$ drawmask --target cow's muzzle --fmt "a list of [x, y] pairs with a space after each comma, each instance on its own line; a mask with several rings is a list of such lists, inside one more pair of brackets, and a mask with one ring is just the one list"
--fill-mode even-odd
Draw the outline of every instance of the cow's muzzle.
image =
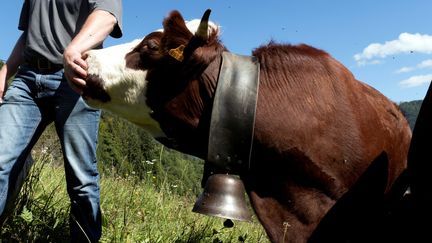
[[105, 90], [103, 85], [104, 81], [98, 76], [97, 75], [89, 74], [86, 79], [86, 86], [83, 90], [83, 92], [82, 96], [85, 98], [89, 98], [103, 102], [109, 102], [111, 99], [110, 95]]

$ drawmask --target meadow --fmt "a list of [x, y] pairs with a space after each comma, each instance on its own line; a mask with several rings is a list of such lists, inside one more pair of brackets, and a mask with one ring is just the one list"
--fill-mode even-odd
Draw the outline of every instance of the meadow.
[[[156, 142], [157, 157], [144, 160], [145, 169], [136, 172], [127, 159], [127, 155], [114, 166], [110, 163], [101, 163], [101, 205], [103, 217], [103, 234], [101, 242], [213, 242], [269, 242], [265, 233], [255, 217], [252, 222], [245, 222], [235, 221], [233, 227], [223, 227], [224, 219], [207, 216], [191, 212], [193, 205], [200, 190], [200, 179], [194, 179], [192, 183], [188, 176], [192, 162], [197, 164], [197, 160], [180, 162], [189, 158], [180, 155], [176, 155]], [[32, 153], [35, 162], [15, 204], [14, 210], [1, 229], [0, 237], [2, 242], [69, 242], [69, 199], [66, 192], [65, 177], [58, 145], [52, 133], [48, 130], [39, 141]], [[166, 160], [177, 159], [176, 171], [169, 166], [165, 166]]]

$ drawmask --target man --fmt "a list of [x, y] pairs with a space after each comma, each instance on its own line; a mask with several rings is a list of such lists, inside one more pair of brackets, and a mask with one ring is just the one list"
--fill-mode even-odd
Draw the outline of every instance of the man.
[[[13, 199], [28, 166], [26, 159], [34, 145], [48, 124], [54, 122], [63, 152], [68, 194], [71, 201], [70, 223], [72, 242], [97, 242], [101, 236], [101, 222], [99, 180], [96, 162], [96, 147], [100, 112], [87, 106], [78, 93], [84, 87], [87, 67], [84, 53], [93, 48], [101, 48], [103, 40], [109, 35], [118, 38], [122, 35], [121, 27], [122, 7], [122, 0], [24, 0], [18, 28], [23, 31], [10, 56], [0, 71], [0, 215], [4, 216], [13, 203]], [[16, 72], [15, 78], [4, 94], [8, 81]]]

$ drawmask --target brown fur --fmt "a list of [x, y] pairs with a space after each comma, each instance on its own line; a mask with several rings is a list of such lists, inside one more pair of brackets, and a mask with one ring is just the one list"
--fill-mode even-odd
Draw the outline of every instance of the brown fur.
[[[306, 45], [293, 45], [270, 43], [257, 49], [253, 53], [258, 59], [261, 66], [255, 132], [250, 170], [237, 171], [243, 179], [255, 212], [272, 242], [306, 242], [329, 210], [354, 184], [375, 158], [384, 152], [388, 155], [387, 182], [381, 194], [388, 192], [396, 178], [406, 167], [406, 156], [411, 134], [408, 124], [396, 105], [370, 86], [356, 80], [346, 68], [325, 52]], [[221, 58], [221, 53], [226, 50], [215, 34], [211, 35], [208, 41], [191, 47], [185, 53], [185, 61], [179, 62], [167, 54], [168, 50], [196, 41], [193, 35], [188, 31], [180, 14], [174, 10], [164, 21], [164, 34], [149, 34], [134, 51], [128, 54], [127, 62], [129, 67], [148, 69], [148, 104], [154, 111], [154, 118], [159, 121], [166, 134], [171, 136], [178, 150], [206, 158], [209, 121]]]

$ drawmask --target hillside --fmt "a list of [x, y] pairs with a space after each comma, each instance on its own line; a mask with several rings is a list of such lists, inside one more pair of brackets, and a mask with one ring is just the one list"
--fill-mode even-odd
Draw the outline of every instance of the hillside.
[[414, 100], [416, 101], [404, 102], [400, 103], [399, 106], [403, 113], [407, 119], [409, 123], [411, 129], [413, 130], [418, 114], [419, 113], [422, 102], [422, 100]]

